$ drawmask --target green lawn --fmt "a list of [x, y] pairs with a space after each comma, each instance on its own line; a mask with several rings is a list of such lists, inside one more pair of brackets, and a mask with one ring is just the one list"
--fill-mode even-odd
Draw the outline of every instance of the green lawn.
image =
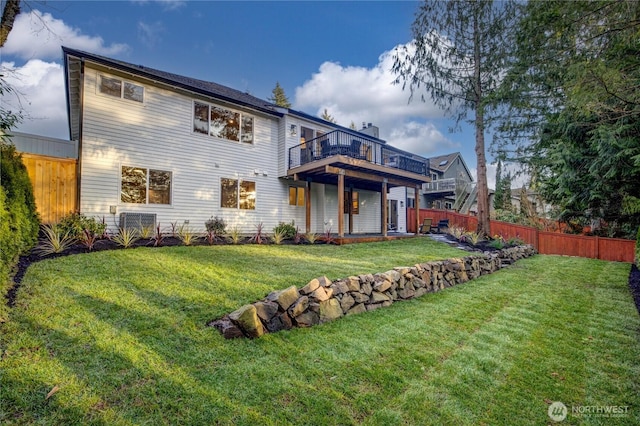
[[[333, 279], [359, 273], [376, 272], [424, 261], [465, 254], [424, 237], [410, 240], [343, 246], [239, 246], [151, 248], [95, 253], [39, 262], [29, 269], [8, 323], [1, 326], [0, 397], [0, 424], [98, 424], [103, 425], [156, 424], [276, 424], [475, 425], [550, 424], [547, 407], [552, 400], [571, 406], [628, 406], [626, 415], [617, 419], [569, 415], [562, 424], [640, 424], [640, 321], [627, 287], [629, 265], [566, 257], [536, 256], [502, 271], [438, 293], [311, 328], [271, 334], [256, 340], [225, 340], [206, 322], [266, 295], [271, 290], [302, 284], [321, 274]], [[46, 398], [55, 385], [60, 390]]]

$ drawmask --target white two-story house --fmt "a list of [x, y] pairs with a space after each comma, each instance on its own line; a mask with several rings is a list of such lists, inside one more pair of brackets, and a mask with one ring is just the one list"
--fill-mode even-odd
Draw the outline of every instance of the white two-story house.
[[248, 94], [215, 83], [198, 80], [63, 47], [70, 136], [78, 145], [78, 204], [81, 214], [106, 218], [111, 231], [123, 225], [186, 223], [193, 229], [203, 229], [205, 221], [214, 216], [224, 219], [228, 225], [250, 234], [260, 222], [268, 233], [279, 222], [295, 222], [301, 232], [323, 233], [329, 230], [339, 235], [365, 233], [387, 234], [387, 194], [391, 187], [419, 188], [430, 180], [428, 160], [395, 148], [374, 136], [346, 128], [292, 109], [282, 108]]

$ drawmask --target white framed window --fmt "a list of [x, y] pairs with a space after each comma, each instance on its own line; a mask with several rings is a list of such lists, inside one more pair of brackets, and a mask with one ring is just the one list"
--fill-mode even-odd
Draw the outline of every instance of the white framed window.
[[99, 81], [98, 88], [99, 92], [105, 95], [128, 100], [143, 103], [144, 99], [144, 87], [137, 84], [112, 77], [107, 77], [103, 75], [99, 75]]
[[193, 132], [204, 134], [228, 140], [250, 144], [254, 143], [254, 121], [253, 117], [221, 107], [194, 100], [193, 117]]
[[445, 209], [450, 210], [453, 208], [453, 203], [448, 201], [447, 201], [444, 203]]
[[223, 208], [229, 208], [245, 210], [255, 210], [256, 198], [256, 183], [252, 181], [237, 179], [221, 178], [220, 205]]
[[303, 187], [289, 186], [289, 205], [296, 206], [300, 207], [305, 206], [305, 188]]
[[121, 169], [120, 202], [124, 203], [139, 204], [152, 204], [171, 205], [172, 195], [172, 172], [168, 171], [138, 167], [126, 166], [122, 165]]

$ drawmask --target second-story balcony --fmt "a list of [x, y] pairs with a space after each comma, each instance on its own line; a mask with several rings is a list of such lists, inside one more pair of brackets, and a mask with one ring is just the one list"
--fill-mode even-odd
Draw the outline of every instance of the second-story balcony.
[[363, 168], [376, 171], [382, 174], [420, 175], [422, 182], [429, 180], [423, 178], [428, 175], [429, 167], [428, 160], [417, 157], [398, 149], [365, 137], [339, 130], [336, 130], [316, 138], [302, 143], [289, 149], [288, 164], [288, 170], [294, 170], [300, 168], [307, 169], [316, 163], [344, 163], [350, 168]]

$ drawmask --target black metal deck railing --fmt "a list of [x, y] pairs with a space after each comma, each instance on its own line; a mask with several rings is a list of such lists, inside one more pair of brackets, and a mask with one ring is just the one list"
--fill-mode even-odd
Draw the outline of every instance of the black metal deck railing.
[[289, 149], [289, 169], [297, 167], [333, 156], [340, 155], [369, 162], [375, 164], [398, 169], [422, 175], [427, 175], [429, 168], [428, 160], [415, 158], [402, 151], [387, 145], [359, 136], [338, 130], [331, 132], [293, 147]]

